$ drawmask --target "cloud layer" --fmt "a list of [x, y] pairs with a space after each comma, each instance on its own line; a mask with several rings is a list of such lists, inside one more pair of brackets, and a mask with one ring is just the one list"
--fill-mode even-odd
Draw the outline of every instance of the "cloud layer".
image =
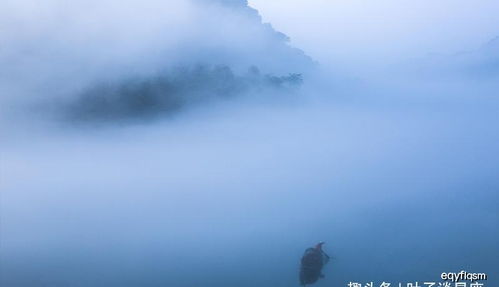
[[143, 78], [155, 77], [164, 70], [183, 65], [189, 69], [197, 65], [226, 66], [237, 74], [243, 74], [254, 65], [265, 74], [285, 75], [305, 72], [313, 66], [312, 62], [303, 52], [288, 45], [286, 36], [276, 31], [268, 24], [263, 24], [257, 11], [247, 6], [246, 1], [191, 1], [175, 0], [118, 1], [114, 0], [75, 2], [70, 5], [65, 1], [51, 0], [43, 2], [29, 1], [2, 1], [0, 8], [2, 12], [0, 62], [3, 68], [0, 72], [0, 81], [3, 91], [1, 100], [6, 104], [13, 102], [46, 102], [57, 99], [67, 100], [79, 96], [94, 85], [136, 77]]

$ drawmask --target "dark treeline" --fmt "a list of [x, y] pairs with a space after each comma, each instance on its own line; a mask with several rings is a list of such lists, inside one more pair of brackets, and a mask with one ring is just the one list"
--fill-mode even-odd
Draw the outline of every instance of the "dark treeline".
[[286, 76], [276, 76], [265, 74], [261, 74], [258, 68], [252, 67], [243, 75], [237, 75], [228, 66], [214, 66], [199, 65], [192, 67], [178, 67], [159, 73], [152, 77], [137, 77], [115, 82], [103, 82], [83, 91], [76, 101], [70, 103], [65, 110], [68, 117], [75, 121], [106, 121], [130, 119], [145, 119], [170, 114], [190, 105], [216, 99], [230, 98], [250, 92], [262, 93], [267, 92], [289, 92], [299, 87], [302, 82], [302, 74], [290, 74]]

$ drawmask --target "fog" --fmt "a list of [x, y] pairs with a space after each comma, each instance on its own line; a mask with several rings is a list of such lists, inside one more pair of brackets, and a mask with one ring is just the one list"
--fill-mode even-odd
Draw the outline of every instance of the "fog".
[[[250, 0], [251, 4], [259, 9], [265, 21], [270, 21], [273, 26], [289, 35], [293, 43], [303, 49], [321, 63], [332, 63], [336, 67], [351, 70], [355, 69], [355, 73], [367, 73], [366, 66], [379, 69], [388, 64], [392, 65], [402, 60], [410, 58], [418, 58], [427, 54], [456, 53], [475, 49], [480, 45], [497, 36], [497, 28], [499, 24], [499, 16], [496, 12], [499, 8], [499, 3], [494, 0], [444, 0], [438, 1], [422, 0], [418, 1], [410, 0], [384, 0], [374, 1], [352, 0], [275, 0], [271, 1], [261, 0]], [[326, 28], [327, 32], [322, 32]]]
[[[485, 272], [490, 278], [484, 285], [497, 286], [499, 242], [499, 127], [498, 69], [499, 47], [495, 39], [429, 56], [425, 44], [410, 53], [400, 47], [400, 60], [382, 65], [360, 65], [354, 48], [339, 68], [322, 43], [303, 40], [307, 51], [269, 24], [258, 13], [286, 16], [252, 2], [253, 9], [244, 1], [200, 0], [140, 1], [44, 1], [25, 1], [1, 2], [0, 95], [0, 286], [298, 286], [299, 261], [306, 248], [325, 240], [325, 250], [333, 257], [317, 286], [346, 286], [350, 282], [390, 282], [394, 285], [428, 281], [440, 282], [441, 272]], [[305, 28], [326, 39], [331, 31]]]

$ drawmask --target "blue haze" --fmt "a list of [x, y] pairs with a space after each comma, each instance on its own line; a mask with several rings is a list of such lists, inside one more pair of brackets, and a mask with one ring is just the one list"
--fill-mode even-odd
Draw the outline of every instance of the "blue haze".
[[[146, 5], [125, 1], [133, 13], [122, 7], [113, 10], [116, 1], [108, 0], [94, 19], [106, 23], [100, 31], [85, 21], [88, 11], [65, 9], [72, 25], [60, 26], [68, 18], [58, 13], [61, 4], [51, 0], [43, 11], [30, 14], [29, 1], [3, 4], [14, 12], [4, 23], [7, 48], [0, 50], [0, 62], [5, 68], [0, 73], [0, 286], [170, 286], [174, 287], [215, 286], [298, 286], [299, 259], [306, 248], [325, 240], [325, 249], [333, 258], [324, 271], [326, 277], [315, 286], [347, 286], [347, 282], [409, 282], [438, 281], [441, 272], [486, 272], [489, 276], [486, 287], [499, 284], [499, 106], [497, 69], [476, 67], [495, 67], [499, 52], [477, 47], [466, 60], [456, 60], [456, 54], [399, 66], [367, 78], [341, 74], [333, 68], [323, 66], [288, 43], [285, 35], [262, 23], [257, 12], [242, 2], [226, 6], [225, 1], [184, 1], [145, 1]], [[101, 125], [99, 117], [82, 126], [60, 116], [68, 113], [68, 103], [77, 104], [83, 93], [105, 83], [112, 85], [131, 78], [151, 79], [171, 67], [194, 67], [199, 64], [226, 66], [247, 85], [247, 70], [257, 66], [261, 77], [285, 77], [299, 73], [303, 79], [301, 86], [291, 89], [257, 84], [224, 98], [196, 92], [203, 99], [186, 105], [179, 111], [140, 121], [118, 117]], [[241, 24], [215, 36], [216, 27], [235, 21]], [[179, 19], [162, 20], [159, 7]], [[111, 40], [107, 38], [126, 29], [131, 31]], [[171, 7], [182, 7], [183, 14], [168, 12]], [[13, 28], [21, 19], [28, 20], [23, 28]], [[146, 31], [166, 31], [163, 38]], [[219, 83], [217, 76], [211, 78], [203, 84]], [[85, 32], [81, 38], [74, 36], [74, 31]], [[139, 34], [142, 45], [133, 46]], [[177, 95], [193, 95], [188, 89]]]

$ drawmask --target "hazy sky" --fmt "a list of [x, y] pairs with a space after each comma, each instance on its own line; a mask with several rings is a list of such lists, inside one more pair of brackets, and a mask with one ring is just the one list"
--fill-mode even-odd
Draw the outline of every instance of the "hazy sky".
[[[422, 65], [416, 72], [408, 62], [399, 73], [378, 73], [365, 67], [389, 63], [434, 52], [450, 53], [478, 47], [499, 34], [499, 1], [430, 0], [251, 0], [251, 4], [277, 29], [292, 37], [292, 43], [323, 64], [342, 64], [372, 77], [351, 77], [333, 69], [316, 69], [300, 52], [290, 48], [249, 9], [210, 5], [211, 0], [190, 2], [183, 0], [0, 0], [0, 220], [0, 286], [19, 287], [45, 286], [58, 287], [156, 287], [281, 287], [298, 286], [298, 274], [302, 252], [319, 241], [327, 242], [325, 249], [333, 258], [323, 271], [327, 277], [315, 286], [347, 286], [349, 281], [403, 283], [437, 279], [442, 272], [486, 272], [489, 276], [486, 286], [499, 286], [499, 209], [499, 125], [499, 68], [495, 55], [465, 59], [459, 64], [451, 57]], [[124, 106], [126, 111], [156, 111], [171, 97], [188, 102], [191, 85], [195, 90], [193, 104], [176, 114], [164, 111], [164, 118], [140, 117], [136, 122], [118, 117], [100, 126], [97, 120], [82, 125], [69, 120], [74, 107], [85, 106], [87, 92], [91, 90], [89, 120], [98, 106], [111, 111]], [[300, 90], [262, 90], [260, 74], [272, 85], [283, 82], [283, 76], [313, 66], [312, 72], [304, 74]], [[220, 66], [215, 78], [197, 63], [241, 67], [236, 77]], [[256, 86], [245, 93], [226, 93], [243, 90], [230, 82], [243, 77]], [[167, 73], [180, 62], [179, 70], [196, 72]], [[247, 68], [257, 65], [261, 74]]]
[[270, 22], [277, 28], [290, 36], [294, 44], [302, 48], [317, 59], [324, 61], [333, 59], [337, 61], [371, 61], [423, 56], [429, 53], [452, 53], [476, 48], [499, 34], [499, 0], [442, 0], [438, 1], [422, 0], [382, 0], [376, 1], [354, 0], [250, 0], [250, 5], [259, 10], [265, 21]]

